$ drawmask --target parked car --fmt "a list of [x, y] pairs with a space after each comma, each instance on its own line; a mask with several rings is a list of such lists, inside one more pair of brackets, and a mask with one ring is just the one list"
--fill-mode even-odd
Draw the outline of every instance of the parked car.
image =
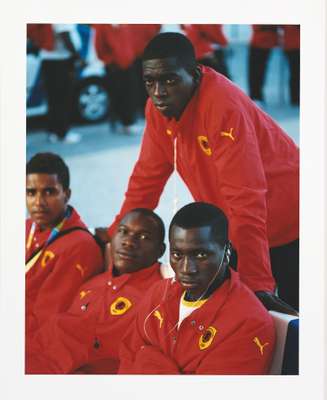
[[[105, 80], [105, 71], [103, 63], [97, 58], [93, 43], [93, 30], [87, 24], [78, 24], [77, 29], [80, 36], [82, 45], [79, 51], [82, 57], [87, 63], [86, 67], [76, 71], [73, 111], [75, 119], [81, 122], [98, 122], [106, 118], [108, 114], [110, 103]], [[26, 113], [27, 117], [39, 116], [46, 115], [48, 109], [45, 91], [41, 71], [41, 57], [33, 53], [27, 53], [27, 80]]]

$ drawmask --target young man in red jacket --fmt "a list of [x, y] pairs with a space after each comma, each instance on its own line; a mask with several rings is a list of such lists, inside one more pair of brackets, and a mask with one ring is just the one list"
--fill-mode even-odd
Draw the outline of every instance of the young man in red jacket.
[[80, 285], [92, 276], [102, 271], [103, 267], [103, 260], [102, 251], [74, 208], [68, 204], [71, 195], [69, 169], [62, 159], [58, 155], [50, 153], [38, 153], [29, 160], [26, 166], [26, 203], [30, 217], [26, 222], [26, 339], [29, 340], [32, 336], [47, 320], [52, 314], [66, 310]]
[[76, 292], [75, 297], [67, 311], [54, 316], [44, 325], [27, 345], [26, 373], [52, 374], [65, 373], [93, 374], [116, 373], [119, 364], [118, 355], [119, 345], [122, 337], [132, 321], [139, 302], [148, 288], [153, 284], [162, 279], [160, 271], [160, 264], [157, 260], [161, 257], [165, 249], [164, 240], [165, 230], [162, 220], [152, 211], [145, 209], [136, 209], [129, 212], [121, 221], [112, 239], [110, 250], [112, 260], [107, 271], [91, 279], [82, 285]]
[[146, 293], [137, 311], [135, 320], [123, 339], [120, 352], [120, 364], [119, 373], [126, 374], [257, 374], [267, 374], [274, 349], [275, 334], [273, 320], [267, 311], [249, 288], [242, 284], [237, 273], [229, 268], [230, 256], [230, 245], [228, 239], [228, 222], [222, 211], [210, 204], [198, 202], [189, 204], [178, 211], [171, 222], [169, 231], [170, 251], [170, 263], [176, 274], [176, 281], [174, 278], [159, 282]]
[[[286, 312], [294, 312], [274, 295], [276, 277], [280, 297], [298, 309], [299, 168], [299, 149], [288, 135], [265, 113], [254, 104], [249, 97], [225, 77], [209, 68], [197, 65], [192, 44], [184, 35], [177, 33], [160, 33], [148, 44], [143, 57], [143, 76], [149, 96], [146, 111], [146, 126], [139, 157], [129, 181], [125, 199], [118, 218], [130, 209], [140, 206], [152, 209], [156, 207], [167, 180], [173, 171], [175, 156], [177, 170], [196, 200], [210, 202], [223, 210], [230, 221], [230, 236], [238, 255], [238, 269], [242, 281], [252, 289], [268, 308]], [[271, 270], [269, 250], [277, 262], [272, 264], [273, 274]], [[108, 230], [109, 237], [115, 225], [115, 221]]]

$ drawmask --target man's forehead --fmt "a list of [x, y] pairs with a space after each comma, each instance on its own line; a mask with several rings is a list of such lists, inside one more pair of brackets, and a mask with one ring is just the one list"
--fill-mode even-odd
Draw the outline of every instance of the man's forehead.
[[26, 174], [26, 184], [29, 185], [51, 186], [55, 186], [59, 184], [60, 184], [57, 174], [36, 173]]
[[177, 72], [180, 68], [181, 70], [181, 66], [176, 57], [171, 57], [167, 58], [164, 58], [147, 60], [143, 61], [143, 73], [146, 74], [156, 72], [164, 73], [168, 73]]
[[121, 221], [120, 220], [120, 225], [131, 226], [134, 228], [142, 231], [157, 230], [157, 225], [154, 219], [150, 217], [152, 216], [142, 214], [142, 213], [134, 211], [132, 211], [125, 215]]
[[180, 241], [192, 243], [208, 243], [212, 241], [211, 228], [210, 226], [205, 226], [189, 228], [185, 228], [175, 225], [172, 228], [170, 238], [171, 241]]

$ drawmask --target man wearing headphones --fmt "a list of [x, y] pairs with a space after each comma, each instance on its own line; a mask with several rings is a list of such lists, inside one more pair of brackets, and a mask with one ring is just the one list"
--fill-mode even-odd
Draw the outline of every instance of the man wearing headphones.
[[176, 274], [175, 278], [158, 282], [148, 292], [139, 307], [135, 320], [123, 339], [120, 351], [120, 366], [119, 373], [125, 374], [264, 374], [268, 372], [274, 348], [275, 334], [272, 318], [252, 291], [240, 281], [238, 273], [229, 268], [230, 258], [230, 244], [228, 238], [228, 220], [220, 209], [208, 203], [196, 202], [185, 206], [176, 213], [169, 227], [170, 255], [170, 263]]

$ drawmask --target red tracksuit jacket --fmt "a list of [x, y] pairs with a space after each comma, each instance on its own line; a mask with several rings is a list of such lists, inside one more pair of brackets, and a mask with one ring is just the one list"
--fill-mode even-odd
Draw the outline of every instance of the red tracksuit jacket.
[[[70, 304], [78, 288], [89, 278], [95, 274], [101, 272], [103, 268], [103, 260], [102, 253], [100, 248], [89, 233], [78, 230], [59, 238], [45, 248], [36, 262], [31, 269], [25, 275], [26, 289], [26, 340], [29, 340], [33, 333], [54, 313], [65, 311]], [[41, 231], [36, 227], [33, 241], [29, 250], [26, 249], [26, 261], [47, 239], [51, 230]], [[86, 227], [75, 210], [72, 213], [61, 229], [62, 231], [75, 227]], [[33, 222], [29, 218], [26, 223], [26, 238], [27, 240]]]
[[138, 57], [142, 56], [144, 50], [147, 45], [152, 38], [159, 32], [161, 28], [161, 24], [129, 24], [129, 28], [134, 51], [137, 56]]
[[252, 34], [251, 38], [250, 43], [252, 47], [268, 49], [273, 48], [279, 45], [279, 40], [278, 25], [252, 25]]
[[225, 47], [228, 43], [227, 39], [222, 29], [222, 25], [218, 24], [186, 24], [182, 26], [183, 31], [184, 29], [185, 34], [193, 44], [196, 56], [197, 59], [201, 59], [207, 55], [213, 53], [214, 49], [213, 44], [217, 44], [221, 46], [221, 47]]
[[38, 332], [30, 343], [27, 349], [26, 366], [26, 373], [57, 373], [82, 373], [93, 374], [116, 373], [119, 364], [118, 357], [118, 350], [121, 339], [134, 318], [136, 307], [146, 290], [157, 281], [161, 279], [159, 262], [154, 265], [136, 272], [116, 277], [112, 275], [112, 265], [108, 271], [93, 278], [80, 287], [70, 307], [66, 312], [54, 316]]
[[176, 328], [179, 316], [179, 305], [183, 290], [179, 283], [171, 279], [160, 282], [151, 288], [140, 305], [134, 321], [122, 341], [120, 352], [120, 367], [118, 373], [131, 374], [264, 374], [268, 372], [274, 348], [275, 336], [274, 326], [272, 318], [255, 296], [246, 286], [241, 283], [236, 272], [231, 271], [231, 278], [226, 280], [201, 307], [197, 309], [181, 322], [179, 329]]
[[[290, 137], [265, 113], [261, 110], [236, 86], [222, 75], [209, 68], [202, 67], [203, 74], [201, 83], [179, 120], [169, 120], [159, 113], [149, 98], [146, 109], [146, 126], [139, 157], [129, 181], [125, 199], [118, 218], [129, 210], [140, 206], [155, 209], [166, 182], [173, 170], [173, 141], [177, 137], [177, 169], [196, 201], [203, 201], [214, 204], [224, 211], [230, 222], [230, 238], [238, 253], [238, 270], [243, 281], [253, 290], [274, 290], [274, 283], [270, 267], [269, 248], [288, 243], [299, 237], [299, 150]], [[110, 235], [117, 222], [117, 218], [108, 230]]]
[[95, 48], [99, 59], [108, 65], [113, 64], [117, 65], [120, 69], [127, 69], [132, 65], [136, 58], [136, 53], [133, 47], [133, 41], [132, 32], [129, 24], [122, 24], [118, 25], [108, 24], [95, 24], [91, 26], [95, 29]]

